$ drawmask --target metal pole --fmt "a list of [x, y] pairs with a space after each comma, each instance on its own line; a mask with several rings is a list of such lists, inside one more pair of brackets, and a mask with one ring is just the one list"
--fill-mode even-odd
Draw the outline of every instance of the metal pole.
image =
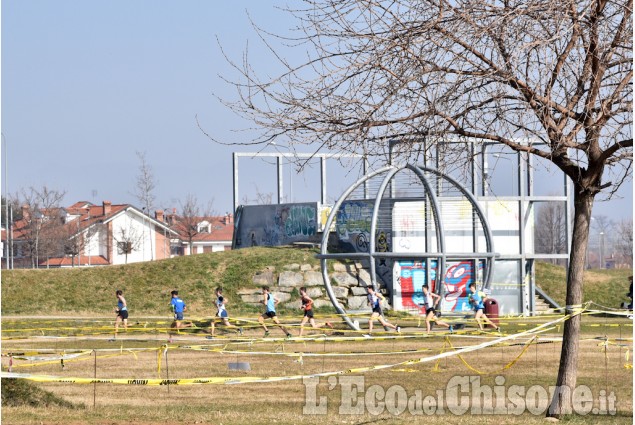
[[283, 202], [283, 184], [282, 163], [282, 156], [277, 156], [277, 162], [278, 194], [278, 204], [282, 204]]
[[166, 346], [164, 353], [165, 353], [166, 369], [166, 375], [167, 383], [168, 395], [170, 392], [169, 372], [168, 353], [168, 347]]
[[326, 204], [327, 193], [326, 184], [326, 158], [325, 156], [321, 156], [320, 168], [321, 180], [321, 203], [322, 205]]
[[94, 384], [93, 404], [93, 407], [95, 410], [96, 406], [96, 388], [97, 368], [97, 355], [95, 350], [93, 350], [94, 358], [94, 380], [93, 384]]
[[[13, 269], [14, 267], [14, 261], [13, 240], [13, 225], [9, 226], [9, 236], [8, 236], [10, 248], [10, 268]], [[9, 213], [9, 222], [12, 223], [13, 221], [13, 210], [14, 209], [10, 208]]]
[[2, 139], [4, 142], [4, 174], [5, 196], [5, 212], [6, 234], [6, 242], [7, 244], [5, 256], [6, 262], [6, 268], [9, 269], [10, 267], [10, 249], [11, 245], [9, 236], [10, 234], [11, 222], [9, 219], [9, 199], [8, 186], [7, 147], [6, 138], [2, 132]]
[[236, 152], [232, 152], [233, 166], [233, 213], [235, 214], [237, 209], [238, 203], [238, 195], [239, 197], [238, 190], [238, 157]]

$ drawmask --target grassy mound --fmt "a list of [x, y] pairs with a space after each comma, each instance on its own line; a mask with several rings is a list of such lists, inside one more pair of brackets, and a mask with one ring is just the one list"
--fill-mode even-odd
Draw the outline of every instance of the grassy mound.
[[[620, 308], [621, 303], [628, 300], [626, 294], [629, 289], [629, 284], [628, 277], [633, 274], [633, 269], [592, 269], [585, 271], [584, 275], [583, 294], [583, 301], [591, 301], [612, 308]], [[540, 287], [552, 298], [561, 305], [565, 305], [566, 291], [566, 270], [564, 267], [542, 262], [536, 262], [535, 266], [536, 276], [536, 284]]]
[[78, 408], [84, 408], [83, 405], [75, 405], [63, 399], [56, 396], [50, 392], [41, 389], [26, 380], [18, 379], [8, 379], [1, 379], [1, 402], [2, 406], [19, 407], [19, 406], [42, 407], [60, 407], [73, 409]]
[[214, 291], [217, 286], [221, 286], [229, 300], [232, 313], [260, 311], [242, 303], [236, 291], [242, 288], [255, 288], [252, 279], [255, 273], [271, 266], [275, 268], [276, 274], [284, 271], [284, 266], [290, 264], [305, 264], [318, 265], [319, 261], [314, 256], [318, 253], [314, 249], [256, 247], [238, 250], [208, 253], [126, 265], [87, 268], [10, 270], [2, 272], [2, 315], [66, 315], [70, 313], [81, 315], [114, 315], [113, 309], [116, 305], [115, 291], [122, 288], [132, 316], [169, 316], [170, 291], [174, 289], [179, 290], [180, 296], [187, 304], [190, 315], [209, 315], [216, 310], [212, 307], [216, 298]]
[[[242, 303], [237, 291], [243, 288], [257, 288], [252, 279], [254, 275], [268, 267], [275, 268], [274, 277], [285, 270], [284, 266], [295, 263], [316, 266], [320, 263], [315, 257], [316, 249], [278, 247], [253, 247], [239, 250], [201, 254], [156, 261], [115, 266], [86, 268], [25, 270], [6, 270], [2, 272], [2, 315], [66, 315], [71, 314], [103, 317], [109, 315], [114, 319], [113, 309], [116, 305], [115, 290], [123, 289], [132, 317], [155, 316], [170, 317], [169, 309], [170, 291], [177, 288], [187, 305], [190, 318], [209, 316], [214, 313], [215, 287], [222, 286], [229, 301], [230, 314], [250, 314], [261, 310], [257, 307]], [[618, 309], [628, 290], [628, 277], [633, 270], [590, 270], [585, 273], [584, 299]], [[564, 268], [546, 263], [536, 263], [536, 283], [555, 300], [563, 305], [566, 291], [566, 272]]]

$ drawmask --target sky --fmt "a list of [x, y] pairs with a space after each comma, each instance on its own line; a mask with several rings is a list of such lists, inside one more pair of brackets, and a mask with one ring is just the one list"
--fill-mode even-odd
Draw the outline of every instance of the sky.
[[[10, 195], [33, 186], [65, 191], [64, 206], [80, 201], [140, 204], [134, 195], [136, 179], [140, 171], [138, 152], [143, 153], [155, 177], [156, 209], [178, 208], [188, 194], [194, 195], [202, 206], [210, 204], [218, 214], [232, 211], [232, 151], [255, 151], [212, 143], [197, 126], [197, 118], [204, 130], [225, 142], [249, 140], [249, 132], [236, 131], [251, 127], [224, 106], [213, 96], [234, 97], [234, 91], [220, 76], [235, 77], [220, 50], [219, 41], [227, 54], [239, 62], [248, 42], [250, 55], [258, 69], [267, 72], [271, 58], [261, 47], [249, 19], [276, 33], [286, 33], [294, 24], [289, 15], [275, 8], [276, 1], [235, 0], [227, 1], [190, 0], [185, 2], [158, 0], [2, 0], [1, 7], [1, 80], [3, 155], [2, 194], [7, 187]], [[242, 159], [241, 164], [240, 196], [255, 198], [258, 193], [275, 195], [275, 169], [272, 164], [257, 160]], [[299, 176], [290, 165], [284, 171], [286, 199], [296, 201], [319, 200], [319, 171], [315, 166]], [[632, 182], [628, 182], [613, 201], [596, 203], [593, 215], [605, 215], [616, 221], [633, 216]], [[330, 201], [360, 176], [330, 160], [327, 190]]]

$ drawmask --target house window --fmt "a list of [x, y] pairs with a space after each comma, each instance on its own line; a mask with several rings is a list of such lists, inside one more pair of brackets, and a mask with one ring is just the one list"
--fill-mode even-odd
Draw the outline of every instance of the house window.
[[118, 254], [122, 255], [125, 254], [130, 254], [132, 251], [132, 242], [128, 241], [117, 242]]
[[209, 222], [205, 221], [204, 221], [198, 224], [198, 233], [211, 233], [211, 225]]

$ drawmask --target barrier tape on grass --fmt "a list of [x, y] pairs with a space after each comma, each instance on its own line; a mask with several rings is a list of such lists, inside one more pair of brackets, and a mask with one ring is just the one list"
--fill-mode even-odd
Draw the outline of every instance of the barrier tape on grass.
[[506, 341], [510, 341], [522, 337], [534, 335], [545, 331], [553, 326], [581, 313], [581, 310], [528, 330], [514, 335], [503, 336], [498, 339], [452, 351], [448, 351], [432, 356], [409, 360], [391, 364], [386, 364], [335, 371], [318, 373], [309, 375], [295, 375], [271, 377], [219, 377], [176, 379], [116, 379], [94, 378], [77, 378], [4, 372], [0, 373], [0, 378], [11, 378], [31, 380], [36, 382], [86, 384], [96, 384], [94, 383], [129, 385], [147, 385], [151, 386], [170, 385], [231, 384], [274, 382], [297, 380], [305, 378], [323, 377], [357, 373], [361, 373], [425, 363], [482, 349]]

